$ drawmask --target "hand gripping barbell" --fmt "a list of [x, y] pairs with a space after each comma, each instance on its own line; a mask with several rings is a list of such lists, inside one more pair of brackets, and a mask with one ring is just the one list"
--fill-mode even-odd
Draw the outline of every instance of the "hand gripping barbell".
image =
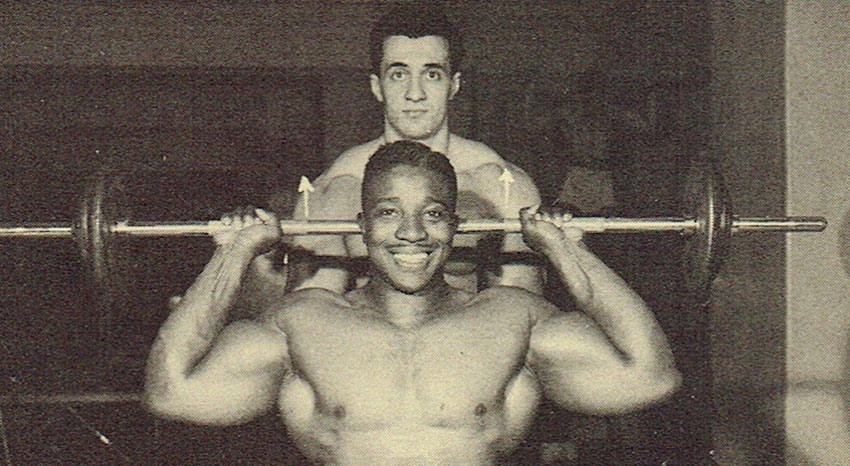
[[[714, 164], [704, 161], [693, 164], [687, 176], [684, 193], [685, 215], [678, 217], [628, 218], [618, 217], [575, 217], [568, 223], [589, 233], [618, 233], [675, 231], [688, 237], [683, 258], [684, 284], [688, 290], [700, 295], [708, 289], [721, 264], [732, 234], [743, 232], [788, 232], [821, 231], [827, 226], [824, 217], [772, 217], [742, 218], [733, 215], [720, 172]], [[113, 174], [102, 173], [94, 177], [82, 199], [76, 221], [72, 224], [40, 223], [0, 224], [0, 237], [75, 237], [89, 275], [93, 279], [99, 302], [108, 304], [113, 290], [121, 285], [118, 270], [120, 252], [114, 239], [120, 236], [193, 236], [210, 235], [219, 230], [230, 228], [219, 221], [131, 222], [127, 214], [126, 194], [120, 177]], [[281, 220], [283, 235], [347, 235], [361, 233], [358, 224], [352, 220]], [[520, 232], [521, 226], [518, 218], [461, 220], [457, 233]]]

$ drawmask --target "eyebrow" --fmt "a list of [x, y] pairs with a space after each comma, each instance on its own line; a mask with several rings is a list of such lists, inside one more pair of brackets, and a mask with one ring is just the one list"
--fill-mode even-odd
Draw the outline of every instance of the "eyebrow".
[[444, 72], [448, 73], [448, 67], [446, 64], [438, 63], [427, 63], [426, 65], [425, 63], [425, 68], [437, 68], [444, 71]]
[[[427, 203], [428, 202], [439, 204], [443, 207], [448, 208], [449, 202], [442, 200], [430, 196], [426, 198]], [[398, 197], [386, 197], [384, 198], [379, 198], [374, 200], [374, 204], [379, 204], [383, 202], [397, 202], [401, 199]]]
[[448, 207], [448, 203], [446, 201], [438, 199], [432, 197], [428, 197], [427, 200], [433, 203], [439, 204], [440, 205], [446, 208]]
[[[448, 73], [448, 65], [441, 63], [426, 63], [423, 68], [436, 68]], [[411, 68], [408, 64], [401, 62], [394, 62], [387, 65], [385, 69], [388, 69], [396, 67], [407, 68]]]

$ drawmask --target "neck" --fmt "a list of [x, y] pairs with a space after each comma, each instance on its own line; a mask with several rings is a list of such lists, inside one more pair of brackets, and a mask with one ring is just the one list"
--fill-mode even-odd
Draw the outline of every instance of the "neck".
[[[439, 152], [447, 156], [449, 147], [450, 138], [450, 134], [447, 122], [444, 122], [438, 130], [430, 136], [422, 139], [414, 139], [414, 141], [419, 142], [427, 146], [433, 151]], [[387, 144], [406, 139], [400, 134], [385, 120], [384, 143]]]
[[414, 327], [426, 321], [442, 308], [450, 291], [448, 284], [441, 278], [436, 278], [425, 288], [413, 293], [406, 293], [398, 290], [379, 276], [374, 276], [363, 288], [364, 295], [371, 304], [374, 311], [385, 315], [389, 321], [400, 327], [409, 328]]

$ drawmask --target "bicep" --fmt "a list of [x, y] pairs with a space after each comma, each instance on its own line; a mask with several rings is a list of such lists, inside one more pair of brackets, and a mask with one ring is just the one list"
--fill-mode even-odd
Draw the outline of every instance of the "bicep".
[[533, 364], [546, 369], [554, 366], [563, 369], [580, 368], [584, 366], [593, 366], [613, 364], [622, 362], [620, 354], [607, 337], [594, 321], [582, 313], [576, 312], [567, 313], [561, 312], [556, 312], [540, 319], [533, 327], [530, 342], [530, 358]]
[[639, 409], [662, 400], [671, 394], [679, 386], [680, 378], [676, 370], [664, 371], [645, 370], [631, 364], [610, 341], [601, 329], [588, 317], [580, 313], [566, 313], [556, 315], [541, 322], [533, 328], [529, 350], [529, 366], [536, 375], [548, 397], [566, 409], [593, 415], [608, 415], [621, 414]]
[[212, 348], [203, 360], [196, 366], [190, 379], [196, 377], [203, 378], [213, 374], [217, 374], [223, 377], [249, 377], [258, 373], [275, 372], [282, 370], [288, 359], [288, 350], [285, 335], [281, 332], [270, 327], [274, 324], [268, 324], [251, 321], [244, 320], [234, 322], [225, 327], [218, 336]]
[[611, 399], [619, 396], [611, 393], [619, 388], [622, 381], [618, 376], [623, 366], [623, 362], [618, 352], [605, 335], [591, 319], [579, 313], [558, 313], [539, 322], [532, 330], [528, 360], [529, 366], [540, 381], [547, 396], [551, 399], [567, 409], [592, 414], [601, 414], [606, 406], [611, 404]]
[[179, 406], [172, 417], [204, 424], [235, 424], [246, 422], [263, 413], [274, 404], [281, 382], [289, 366], [287, 345], [284, 334], [266, 325], [251, 321], [238, 321], [229, 325], [220, 333], [211, 349], [192, 371], [172, 397]]

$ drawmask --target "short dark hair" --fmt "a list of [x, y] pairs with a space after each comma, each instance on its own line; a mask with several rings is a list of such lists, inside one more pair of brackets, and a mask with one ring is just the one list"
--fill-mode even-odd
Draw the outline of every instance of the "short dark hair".
[[385, 39], [392, 36], [403, 36], [414, 38], [429, 36], [438, 36], [443, 38], [448, 42], [451, 73], [453, 74], [459, 70], [461, 60], [463, 56], [463, 44], [461, 35], [450, 21], [440, 6], [430, 2], [423, 2], [412, 1], [394, 5], [374, 25], [369, 37], [370, 55], [372, 72], [380, 77], [380, 67], [383, 54], [383, 47]]
[[427, 146], [418, 142], [406, 140], [401, 140], [388, 144], [382, 145], [370, 158], [365, 167], [361, 191], [361, 207], [365, 208], [365, 201], [367, 189], [379, 175], [388, 171], [397, 166], [404, 165], [427, 169], [435, 173], [447, 183], [452, 194], [451, 202], [452, 209], [456, 205], [457, 197], [457, 179], [454, 168], [446, 156], [439, 152], [433, 151]]

